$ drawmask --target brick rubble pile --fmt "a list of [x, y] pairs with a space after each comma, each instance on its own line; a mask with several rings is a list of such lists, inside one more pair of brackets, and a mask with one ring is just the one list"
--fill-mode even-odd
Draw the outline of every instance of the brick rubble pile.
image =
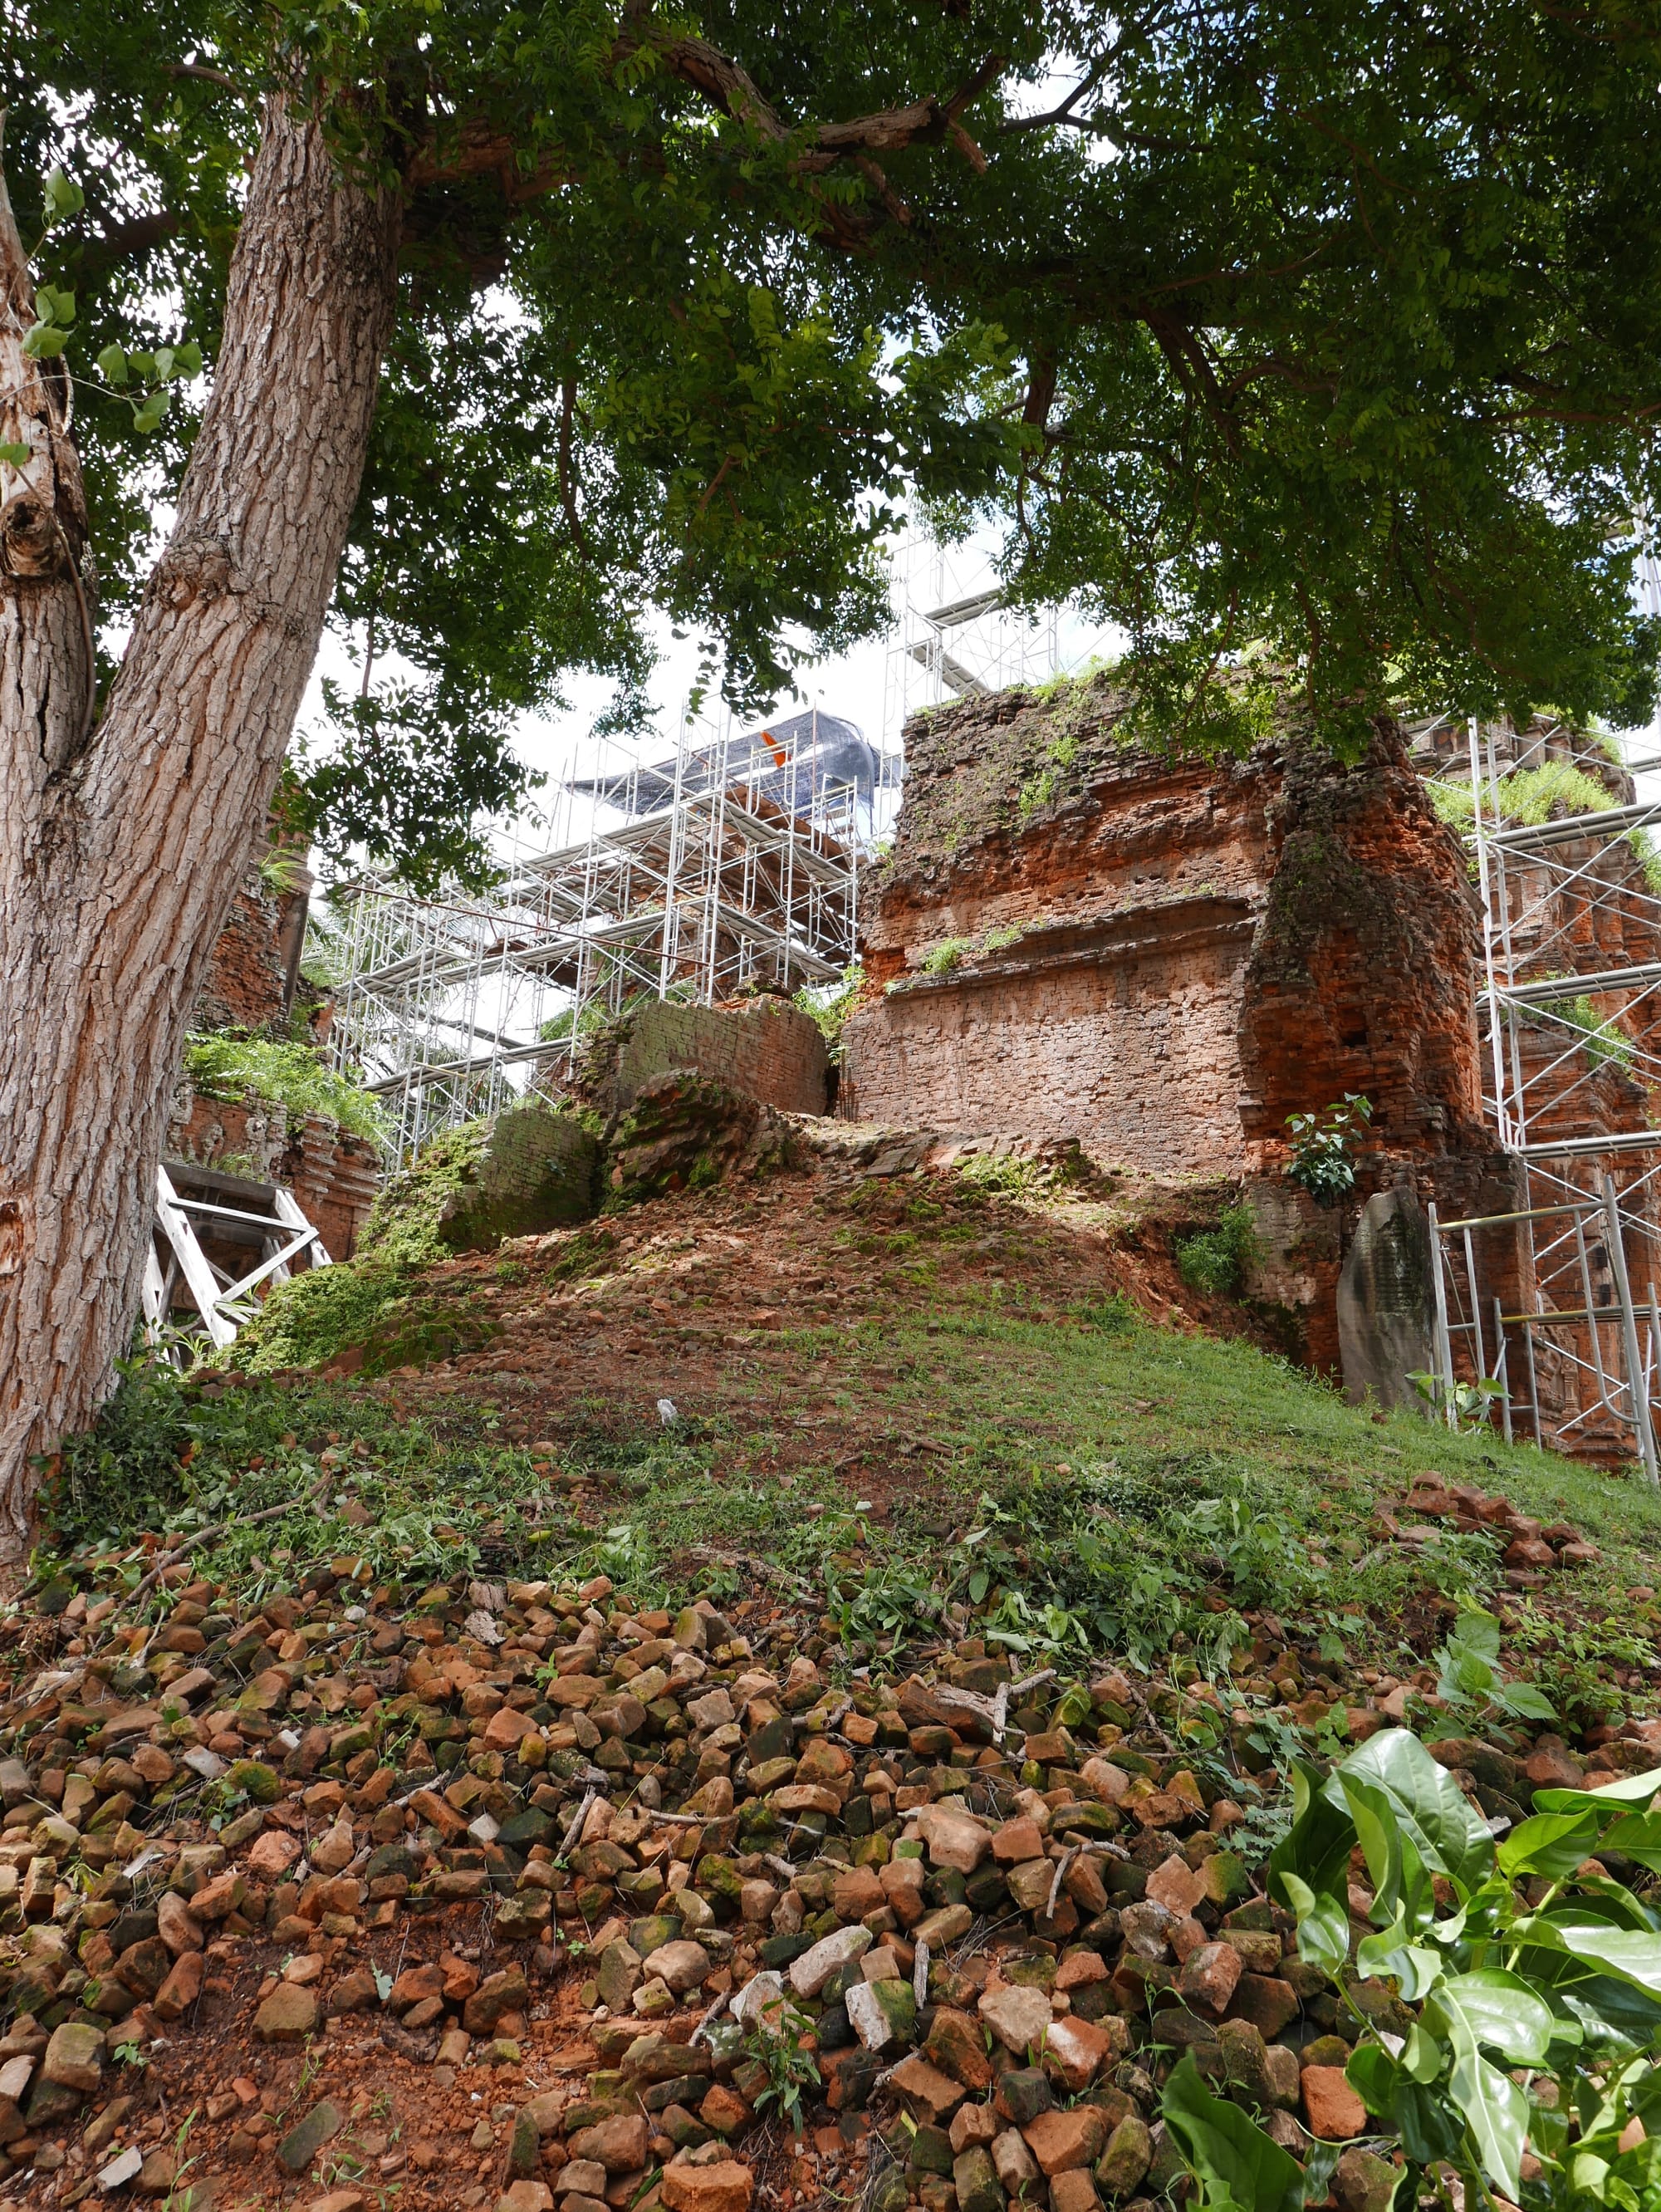
[[[1418, 1685], [1365, 1676], [1342, 1692], [1271, 1635], [1237, 1658], [1234, 1711], [1204, 1682], [1154, 1689], [1122, 1669], [1011, 1681], [1010, 1662], [969, 1638], [900, 1680], [830, 1676], [825, 1645], [761, 1603], [637, 1611], [603, 1578], [566, 1590], [542, 1583], [373, 1590], [342, 1559], [253, 1611], [184, 1563], [160, 1573], [161, 1619], [136, 1623], [124, 1597], [58, 1588], [10, 1632], [24, 1666], [0, 1715], [0, 2202], [54, 2204], [167, 2197], [179, 2212], [276, 2203], [355, 2212], [396, 2180], [405, 2201], [530, 2212], [734, 2212], [864, 2191], [868, 2212], [991, 2212], [1015, 2201], [1071, 2212], [1150, 2203], [1179, 2170], [1158, 2118], [1160, 2081], [1184, 2050], [1296, 2150], [1362, 2134], [1337, 2007], [1230, 1844], [1243, 1809], [1190, 1752], [1199, 1729], [1252, 1767], [1251, 1727], [1265, 1708], [1312, 1729], [1341, 1706], [1352, 1736], [1389, 1723]], [[1433, 1747], [1488, 1813], [1514, 1818], [1532, 1786], [1587, 1775], [1564, 1743], [1500, 1747], [1457, 1737]], [[1349, 2148], [1332, 2185], [1344, 2212], [1387, 2202], [1393, 2169], [1369, 2148]], [[1644, 1723], [1594, 1751], [1592, 1782], [1655, 1760]], [[794, 2065], [803, 2132], [779, 2116]], [[395, 2090], [408, 2124], [377, 2124]]]

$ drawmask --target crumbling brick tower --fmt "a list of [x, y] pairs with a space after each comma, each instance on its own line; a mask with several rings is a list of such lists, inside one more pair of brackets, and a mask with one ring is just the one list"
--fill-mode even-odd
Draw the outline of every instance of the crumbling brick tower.
[[1173, 757], [1122, 738], [1128, 696], [1105, 674], [1048, 697], [1019, 691], [971, 700], [917, 719], [906, 731], [907, 782], [895, 846], [868, 893], [863, 941], [869, 997], [847, 1026], [841, 1110], [864, 1120], [1077, 1139], [1095, 1158], [1144, 1172], [1273, 1178], [1276, 1237], [1303, 1285], [1307, 1357], [1324, 1368], [1337, 1359], [1330, 1291], [1338, 1262], [1338, 1226], [1296, 1205], [1282, 1180], [1286, 1116], [1361, 1092], [1375, 1109], [1358, 1195], [1397, 1183], [1461, 1212], [1501, 1211], [1511, 1204], [1512, 1171], [1482, 1122], [1474, 1003], [1478, 919], [1460, 845], [1432, 810], [1394, 722], [1380, 720], [1365, 759], [1349, 767], [1309, 742], [1289, 707], [1276, 737], [1236, 761]]

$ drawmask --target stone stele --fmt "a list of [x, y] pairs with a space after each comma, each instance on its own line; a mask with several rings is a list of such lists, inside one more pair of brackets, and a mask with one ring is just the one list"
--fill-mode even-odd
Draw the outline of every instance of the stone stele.
[[1429, 1231], [1426, 1215], [1410, 1192], [1395, 1189], [1374, 1194], [1366, 1203], [1340, 1274], [1336, 1301], [1345, 1397], [1359, 1404], [1369, 1391], [1383, 1410], [1423, 1404], [1407, 1376], [1433, 1365], [1433, 1288]]

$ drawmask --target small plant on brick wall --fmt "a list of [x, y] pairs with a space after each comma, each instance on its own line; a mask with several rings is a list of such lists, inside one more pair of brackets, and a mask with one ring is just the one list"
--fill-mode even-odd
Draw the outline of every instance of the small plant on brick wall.
[[1320, 1113], [1290, 1115], [1286, 1125], [1290, 1133], [1291, 1158], [1285, 1171], [1288, 1179], [1304, 1188], [1322, 1206], [1334, 1205], [1353, 1188], [1356, 1176], [1352, 1149], [1371, 1120], [1372, 1104], [1365, 1096], [1349, 1094]]

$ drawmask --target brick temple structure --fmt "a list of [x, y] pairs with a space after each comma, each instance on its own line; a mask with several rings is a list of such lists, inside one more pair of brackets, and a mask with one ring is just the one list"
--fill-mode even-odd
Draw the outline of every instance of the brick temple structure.
[[1104, 676], [1045, 700], [1021, 691], [973, 699], [918, 718], [906, 732], [907, 785], [895, 845], [866, 896], [863, 935], [869, 995], [846, 1027], [840, 1110], [863, 1120], [1078, 1139], [1096, 1161], [1143, 1173], [1229, 1178], [1246, 1183], [1270, 1251], [1253, 1291], [1297, 1315], [1303, 1356], [1325, 1370], [1338, 1362], [1334, 1303], [1343, 1224], [1283, 1179], [1287, 1116], [1362, 1093], [1373, 1105], [1358, 1194], [1397, 1186], [1461, 1212], [1502, 1211], [1512, 1203], [1511, 1167], [1484, 1122], [1474, 995], [1480, 924], [1459, 842], [1434, 813], [1398, 727], [1381, 720], [1365, 760], [1348, 767], [1287, 726], [1245, 757], [1220, 763], [1127, 746], [1117, 729], [1129, 700]]
[[[336, 1261], [352, 1256], [382, 1178], [379, 1149], [320, 1115], [292, 1116], [252, 1097], [231, 1101], [199, 1095], [182, 1075], [173, 1100], [165, 1147], [166, 1158], [288, 1187]], [[215, 946], [191, 1026], [198, 1031], [223, 1030], [286, 1036], [300, 987], [300, 963], [312, 877], [301, 866], [290, 866], [281, 886], [272, 884], [256, 865], [248, 869]]]
[[[1403, 1191], [1450, 1218], [1508, 1212], [1525, 1202], [1518, 1160], [1500, 1149], [1482, 1102], [1489, 1048], [1478, 1030], [1482, 914], [1462, 842], [1431, 805], [1424, 775], [1458, 770], [1462, 729], [1409, 734], [1381, 717], [1365, 757], [1348, 766], [1307, 740], [1289, 707], [1276, 735], [1237, 760], [1191, 759], [1126, 743], [1119, 728], [1130, 700], [1106, 673], [1047, 697], [1019, 691], [967, 700], [916, 719], [906, 732], [907, 781], [895, 844], [863, 900], [866, 999], [846, 1027], [839, 1110], [861, 1120], [1078, 1140], [1095, 1162], [1138, 1173], [1232, 1182], [1249, 1200], [1267, 1252], [1247, 1290], [1288, 1320], [1299, 1356], [1326, 1372], [1338, 1369], [1337, 1277], [1363, 1204], [1374, 1193]], [[1548, 973], [1570, 978], [1661, 957], [1657, 902], [1630, 843], [1595, 836], [1561, 889], [1513, 866], [1513, 924], [1536, 932]], [[1535, 1073], [1532, 1137], [1634, 1134], [1651, 1126], [1650, 1090], [1617, 1055], [1525, 1014], [1517, 1047]], [[1288, 1115], [1324, 1109], [1349, 1093], [1366, 1096], [1373, 1109], [1350, 1200], [1322, 1208], [1286, 1177]], [[1537, 1273], [1525, 1237], [1509, 1225], [1474, 1235], [1483, 1302], [1534, 1310]], [[1510, 733], [1502, 771], [1587, 758], [1612, 807], [1633, 799], [1629, 778], [1554, 729]], [[1590, 1386], [1536, 1330], [1536, 1383], [1549, 1426], [1577, 1412]], [[1538, 1287], [1554, 1308], [1583, 1303], [1557, 1246], [1541, 1245]], [[1603, 1457], [1630, 1449], [1600, 1409], [1582, 1420], [1573, 1447]], [[1585, 1256], [1594, 1304], [1609, 1303], [1610, 1256], [1594, 1224]], [[1652, 1026], [1597, 1001], [1648, 1053]], [[1628, 1267], [1643, 1296], [1655, 1265], [1628, 1243]], [[1455, 1365], [1472, 1372], [1470, 1343], [1459, 1340]]]
[[1097, 1158], [1147, 1171], [1240, 1175], [1278, 1157], [1287, 1115], [1362, 1091], [1373, 1101], [1375, 1143], [1403, 1163], [1485, 1151], [1471, 981], [1479, 928], [1459, 842], [1434, 814], [1395, 725], [1380, 725], [1367, 760], [1350, 769], [1288, 733], [1236, 762], [1171, 758], [1125, 746], [1115, 729], [1126, 699], [1100, 678], [1050, 703], [1018, 692], [969, 701], [918, 719], [907, 732], [907, 783], [895, 847], [867, 893], [863, 943], [870, 997], [846, 1032], [845, 1108], [862, 1117], [1078, 1139]]

